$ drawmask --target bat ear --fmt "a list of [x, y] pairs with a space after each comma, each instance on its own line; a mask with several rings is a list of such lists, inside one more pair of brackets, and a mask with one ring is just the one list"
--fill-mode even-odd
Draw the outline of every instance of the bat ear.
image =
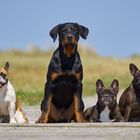
[[111, 84], [110, 89], [112, 92], [112, 93], [117, 94], [118, 94], [119, 88], [119, 82], [116, 78], [115, 80], [113, 80]]
[[52, 38], [53, 38], [53, 42], [55, 42], [57, 38], [57, 34], [59, 33], [59, 27], [63, 26], [61, 25], [63, 24], [60, 24], [56, 26], [49, 32], [51, 33], [49, 33]]
[[10, 65], [9, 62], [6, 62], [4, 68], [7, 72], [8, 70]]
[[102, 93], [105, 88], [102, 80], [100, 79], [99, 78], [96, 82], [96, 90], [97, 94]]
[[89, 32], [89, 29], [88, 28], [78, 24], [77, 22], [76, 24], [77, 26], [79, 31], [79, 35], [84, 39], [86, 39]]
[[132, 62], [129, 66], [130, 71], [133, 76], [135, 76], [135, 75], [138, 70], [137, 66], [134, 64]]

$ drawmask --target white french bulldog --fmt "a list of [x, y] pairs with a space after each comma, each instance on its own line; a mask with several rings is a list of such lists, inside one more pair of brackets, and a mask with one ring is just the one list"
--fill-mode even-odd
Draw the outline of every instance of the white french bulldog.
[[9, 62], [6, 62], [5, 66], [2, 68], [0, 68], [0, 122], [3, 123], [9, 123], [7, 122], [14, 123], [28, 123], [29, 121], [27, 117], [23, 111], [20, 105], [16, 96], [15, 90], [14, 89], [12, 85], [8, 79], [8, 72], [9, 66]]

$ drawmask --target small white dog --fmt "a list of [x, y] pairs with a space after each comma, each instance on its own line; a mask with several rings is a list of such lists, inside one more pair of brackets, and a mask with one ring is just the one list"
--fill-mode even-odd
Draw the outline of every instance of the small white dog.
[[23, 111], [20, 105], [16, 96], [15, 90], [14, 89], [12, 85], [8, 79], [8, 72], [9, 66], [9, 62], [6, 62], [5, 66], [2, 68], [0, 68], [0, 122], [3, 123], [9, 123], [7, 122], [14, 123], [28, 123], [29, 121], [27, 117]]

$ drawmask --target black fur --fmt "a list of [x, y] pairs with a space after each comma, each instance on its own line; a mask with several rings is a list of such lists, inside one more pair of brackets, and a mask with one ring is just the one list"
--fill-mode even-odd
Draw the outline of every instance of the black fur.
[[[50, 36], [53, 38], [54, 42], [57, 38], [58, 35], [59, 37], [59, 45], [57, 49], [54, 52], [50, 62], [49, 66], [48, 66], [47, 81], [45, 85], [44, 96], [44, 98], [42, 102], [41, 107], [42, 112], [47, 112], [48, 110], [48, 100], [51, 95], [52, 97], [52, 102], [55, 107], [59, 110], [63, 109], [67, 109], [70, 107], [74, 100], [74, 96], [78, 96], [78, 110], [82, 112], [84, 108], [84, 104], [82, 98], [82, 88], [83, 70], [81, 61], [80, 56], [77, 49], [79, 37], [80, 36], [85, 39], [87, 39], [86, 38], [88, 34], [88, 29], [85, 27], [76, 23], [63, 23], [65, 24], [60, 24], [56, 26], [50, 31]], [[72, 50], [70, 56], [67, 56], [68, 51], [63, 49], [67, 49], [67, 47]], [[53, 73], [58, 74], [57, 78], [53, 79], [52, 78]], [[75, 77], [77, 73], [80, 73], [79, 78]], [[65, 45], [63, 42], [65, 38], [67, 42]], [[65, 122], [68, 122], [67, 118], [64, 118]], [[60, 120], [56, 122], [62, 122], [64, 121]], [[53, 120], [54, 123], [57, 120]], [[72, 43], [72, 39], [74, 40]], [[73, 115], [71, 118], [72, 119]]]

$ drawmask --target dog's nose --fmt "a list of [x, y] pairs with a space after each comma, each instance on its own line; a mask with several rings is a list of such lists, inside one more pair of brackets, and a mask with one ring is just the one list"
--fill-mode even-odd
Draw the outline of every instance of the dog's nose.
[[107, 105], [110, 103], [108, 102], [110, 101], [106, 100], [103, 102]]
[[67, 37], [68, 41], [72, 41], [73, 36], [72, 35], [68, 35]]

